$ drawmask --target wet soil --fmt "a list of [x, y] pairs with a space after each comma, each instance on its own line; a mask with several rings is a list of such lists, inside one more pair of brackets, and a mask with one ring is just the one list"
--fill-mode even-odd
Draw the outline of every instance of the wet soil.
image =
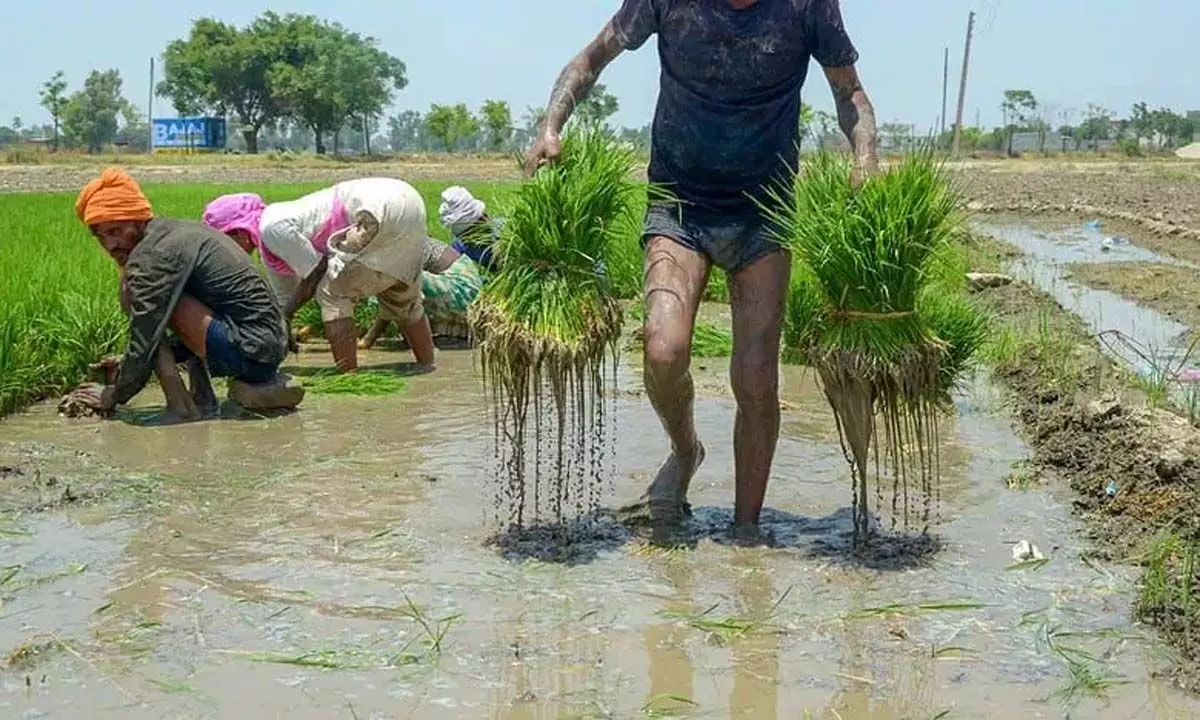
[[1074, 265], [1069, 268], [1071, 278], [1091, 287], [1107, 290], [1131, 299], [1193, 328], [1200, 328], [1200, 273], [1194, 268], [1184, 266], [1149, 263], [1121, 263], [1117, 264], [1086, 264]]
[[1183, 161], [1134, 161], [1126, 162], [998, 161], [959, 164], [956, 168], [977, 212], [1063, 213], [1070, 212], [1085, 218], [1100, 217], [1128, 222], [1157, 234], [1193, 241], [1200, 238], [1200, 163]]
[[[490, 420], [470, 354], [446, 352], [436, 373], [412, 378], [407, 394], [383, 398], [309, 396], [299, 412], [282, 417], [226, 419], [176, 426], [59, 418], [51, 405], [40, 405], [4, 421], [4, 448], [44, 447], [33, 466], [88, 459], [79, 474], [115, 468], [114, 489], [130, 476], [156, 478], [146, 501], [6, 514], [0, 554], [12, 575], [0, 584], [0, 654], [20, 660], [0, 672], [0, 716], [128, 718], [340, 717], [501, 718], [662, 716], [843, 718], [1022, 717], [1166, 718], [1196, 714], [1200, 706], [1151, 677], [1168, 662], [1156, 643], [1128, 622], [1134, 591], [1128, 570], [1091, 559], [1091, 548], [1079, 545], [1068, 490], [1050, 485], [1024, 493], [1008, 490], [1003, 479], [1028, 455], [1001, 412], [1003, 394], [983, 378], [957, 399], [957, 417], [943, 423], [940, 551], [917, 563], [865, 564], [844, 552], [851, 525], [848, 474], [825, 401], [803, 369], [785, 368], [783, 430], [764, 521], [777, 547], [742, 548], [730, 543], [733, 403], [728, 395], [726, 360], [705, 361], [696, 420], [710, 453], [693, 484], [694, 515], [684, 543], [666, 542], [629, 528], [591, 538], [571, 562], [543, 562], [488, 546]], [[618, 376], [616, 473], [604, 499], [609, 508], [637, 498], [667, 451], [655, 418], [638, 389], [637, 367], [623, 366]], [[1011, 546], [1028, 539], [1048, 556], [1048, 566], [1012, 568]], [[1065, 645], [1090, 652], [1088, 684], [1062, 658]], [[395, 363], [394, 353], [363, 353], [366, 364]]]
[[[1145, 560], [1147, 549], [1164, 529], [1193, 542], [1200, 540], [1200, 433], [1180, 414], [1147, 406], [1146, 397], [1133, 388], [1132, 374], [1124, 364], [1101, 351], [1091, 328], [1048, 294], [1023, 283], [981, 291], [979, 300], [993, 312], [1000, 326], [1016, 332], [1019, 339], [1009, 356], [998, 361], [997, 372], [1010, 390], [1022, 433], [1032, 447], [1035, 466], [1067, 480], [1077, 494], [1073, 506], [1086, 522], [1087, 532], [1106, 558], [1137, 563]], [[1178, 651], [1173, 677], [1181, 686], [1200, 690], [1200, 629], [1195, 614], [1180, 609], [1192, 600], [1181, 597], [1172, 612], [1140, 613], [1143, 619], [1158, 629]], [[980, 269], [997, 269], [1003, 264], [993, 241], [977, 250], [994, 260]]]

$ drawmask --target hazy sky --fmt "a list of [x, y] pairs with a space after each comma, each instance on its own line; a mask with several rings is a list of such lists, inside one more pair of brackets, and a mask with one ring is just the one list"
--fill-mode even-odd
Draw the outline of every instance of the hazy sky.
[[[270, 5], [252, 0], [206, 0], [202, 2], [59, 0], [52, 2], [9, 2], [4, 9], [5, 57], [0, 66], [0, 125], [19, 114], [27, 124], [47, 121], [36, 99], [41, 82], [62, 68], [74, 89], [93, 68], [118, 68], [125, 80], [125, 94], [144, 111], [147, 102], [149, 58], [157, 56], [171, 39], [183, 36], [202, 7], [207, 14], [242, 25], [264, 10], [317, 14], [380, 39], [383, 47], [407, 63], [410, 83], [396, 100], [397, 109], [427, 109], [432, 102], [468, 102], [473, 108], [489, 97], [509, 100], [518, 118], [528, 105], [543, 105], [560, 67], [596, 33], [621, 0], [448, 0], [419, 2], [400, 0], [278, 0]], [[999, 124], [999, 97], [1006, 88], [1028, 88], [1052, 108], [1082, 110], [1093, 101], [1125, 114], [1135, 101], [1200, 111], [1200, 84], [1195, 45], [1200, 39], [1200, 2], [1193, 0], [906, 0], [843, 0], [843, 15], [861, 53], [860, 69], [881, 123], [895, 120], [930, 127], [940, 114], [944, 46], [951, 51], [951, 123], [968, 9], [979, 13], [967, 98], [967, 124], [980, 112], [985, 124]], [[658, 61], [652, 41], [637, 53], [620, 57], [603, 77], [622, 103], [617, 123], [642, 126], [651, 117], [657, 87]], [[804, 98], [819, 108], [831, 108], [828, 87], [819, 73], [813, 73]], [[173, 115], [169, 102], [158, 99], [155, 116]]]

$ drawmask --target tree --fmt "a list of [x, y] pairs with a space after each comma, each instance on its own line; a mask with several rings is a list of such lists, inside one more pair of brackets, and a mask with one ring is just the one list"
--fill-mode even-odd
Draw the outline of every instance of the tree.
[[272, 32], [277, 42], [282, 42], [287, 50], [283, 59], [275, 63], [268, 72], [268, 83], [282, 111], [311, 129], [315, 136], [317, 154], [325, 153], [324, 138], [333, 133], [337, 152], [337, 133], [352, 118], [357, 118], [359, 127], [378, 117], [392, 100], [394, 92], [407, 86], [406, 69], [401, 61], [378, 49], [376, 40], [349, 31], [337, 24], [325, 23], [311, 16], [290, 15], [280, 19]]
[[40, 103], [51, 115], [53, 126], [53, 150], [57, 151], [59, 147], [59, 141], [61, 121], [67, 106], [67, 100], [66, 91], [68, 86], [63, 71], [57, 71], [52, 78], [44, 83], [40, 95]]
[[834, 132], [839, 125], [837, 118], [832, 113], [822, 110], [816, 110], [813, 116], [813, 123], [817, 130], [817, 136], [816, 140], [818, 148], [824, 147], [825, 139]]
[[112, 69], [105, 71], [93, 71], [85, 81], [83, 89], [73, 94], [68, 101], [63, 116], [64, 133], [75, 146], [86, 147], [89, 153], [98, 154], [115, 139], [118, 128], [118, 119], [126, 110], [128, 103], [121, 95], [122, 81], [118, 70]]
[[464, 141], [477, 135], [479, 131], [479, 122], [472, 114], [465, 104], [461, 103], [453, 106], [433, 104], [426, 118], [426, 122], [432, 135], [439, 140], [447, 152], [453, 153]]
[[406, 110], [390, 118], [388, 122], [388, 140], [393, 151], [398, 152], [427, 151], [432, 149], [431, 134], [425, 118], [420, 112], [413, 110]]
[[219, 116], [235, 114], [249, 154], [258, 152], [258, 134], [263, 127], [280, 116], [281, 110], [268, 82], [268, 72], [286, 51], [280, 32], [281, 18], [268, 11], [245, 30], [208, 18], [194, 21], [189, 37], [171, 42], [164, 53], [164, 79], [157, 87], [157, 94], [169, 98], [179, 115], [193, 115], [208, 112]]
[[1154, 132], [1152, 113], [1145, 102], [1141, 102], [1132, 106], [1128, 125], [1129, 129], [1134, 135], [1135, 140], [1140, 143], [1142, 139], [1151, 138]]
[[811, 105], [801, 102], [798, 124], [798, 145], [802, 148], [805, 141], [811, 133], [814, 120], [814, 112]]
[[1038, 103], [1032, 92], [1028, 90], [1006, 90], [1001, 106], [1005, 119], [1005, 124], [1008, 135], [1007, 155], [1013, 156], [1013, 142], [1015, 134], [1019, 128], [1026, 128], [1030, 126], [1035, 118], [1035, 114], [1038, 108]]
[[906, 124], [895, 122], [890, 123], [885, 123], [881, 125], [878, 132], [880, 136], [886, 140], [889, 148], [893, 150], [900, 149], [905, 149], [913, 137], [912, 127]]
[[512, 138], [514, 131], [512, 116], [509, 104], [505, 101], [493, 100], [487, 100], [483, 105], [481, 112], [482, 121], [487, 130], [490, 149], [494, 152], [502, 149], [507, 142]]
[[1084, 120], [1079, 126], [1076, 137], [1079, 143], [1090, 142], [1093, 150], [1098, 149], [1099, 141], [1110, 139], [1112, 122], [1115, 113], [1095, 104], [1089, 104], [1086, 111]]
[[619, 110], [619, 103], [616, 97], [609, 91], [605, 85], [597, 83], [576, 105], [573, 114], [579, 121], [591, 125], [602, 125]]

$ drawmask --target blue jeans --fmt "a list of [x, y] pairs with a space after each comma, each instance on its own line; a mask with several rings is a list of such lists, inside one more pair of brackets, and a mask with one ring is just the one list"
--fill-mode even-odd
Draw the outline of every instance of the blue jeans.
[[[227, 323], [222, 318], [214, 317], [206, 332], [206, 365], [211, 376], [237, 379], [252, 384], [266, 383], [274, 379], [277, 373], [276, 365], [261, 362], [247, 357], [232, 343]], [[177, 340], [172, 347], [177, 362], [184, 362], [195, 355]]]

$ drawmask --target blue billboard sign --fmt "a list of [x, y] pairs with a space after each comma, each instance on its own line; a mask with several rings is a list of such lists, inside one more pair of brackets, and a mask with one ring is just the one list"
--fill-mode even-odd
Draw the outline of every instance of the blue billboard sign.
[[202, 117], [153, 119], [153, 145], [155, 149], [223, 150], [226, 146], [226, 123], [223, 118]]

